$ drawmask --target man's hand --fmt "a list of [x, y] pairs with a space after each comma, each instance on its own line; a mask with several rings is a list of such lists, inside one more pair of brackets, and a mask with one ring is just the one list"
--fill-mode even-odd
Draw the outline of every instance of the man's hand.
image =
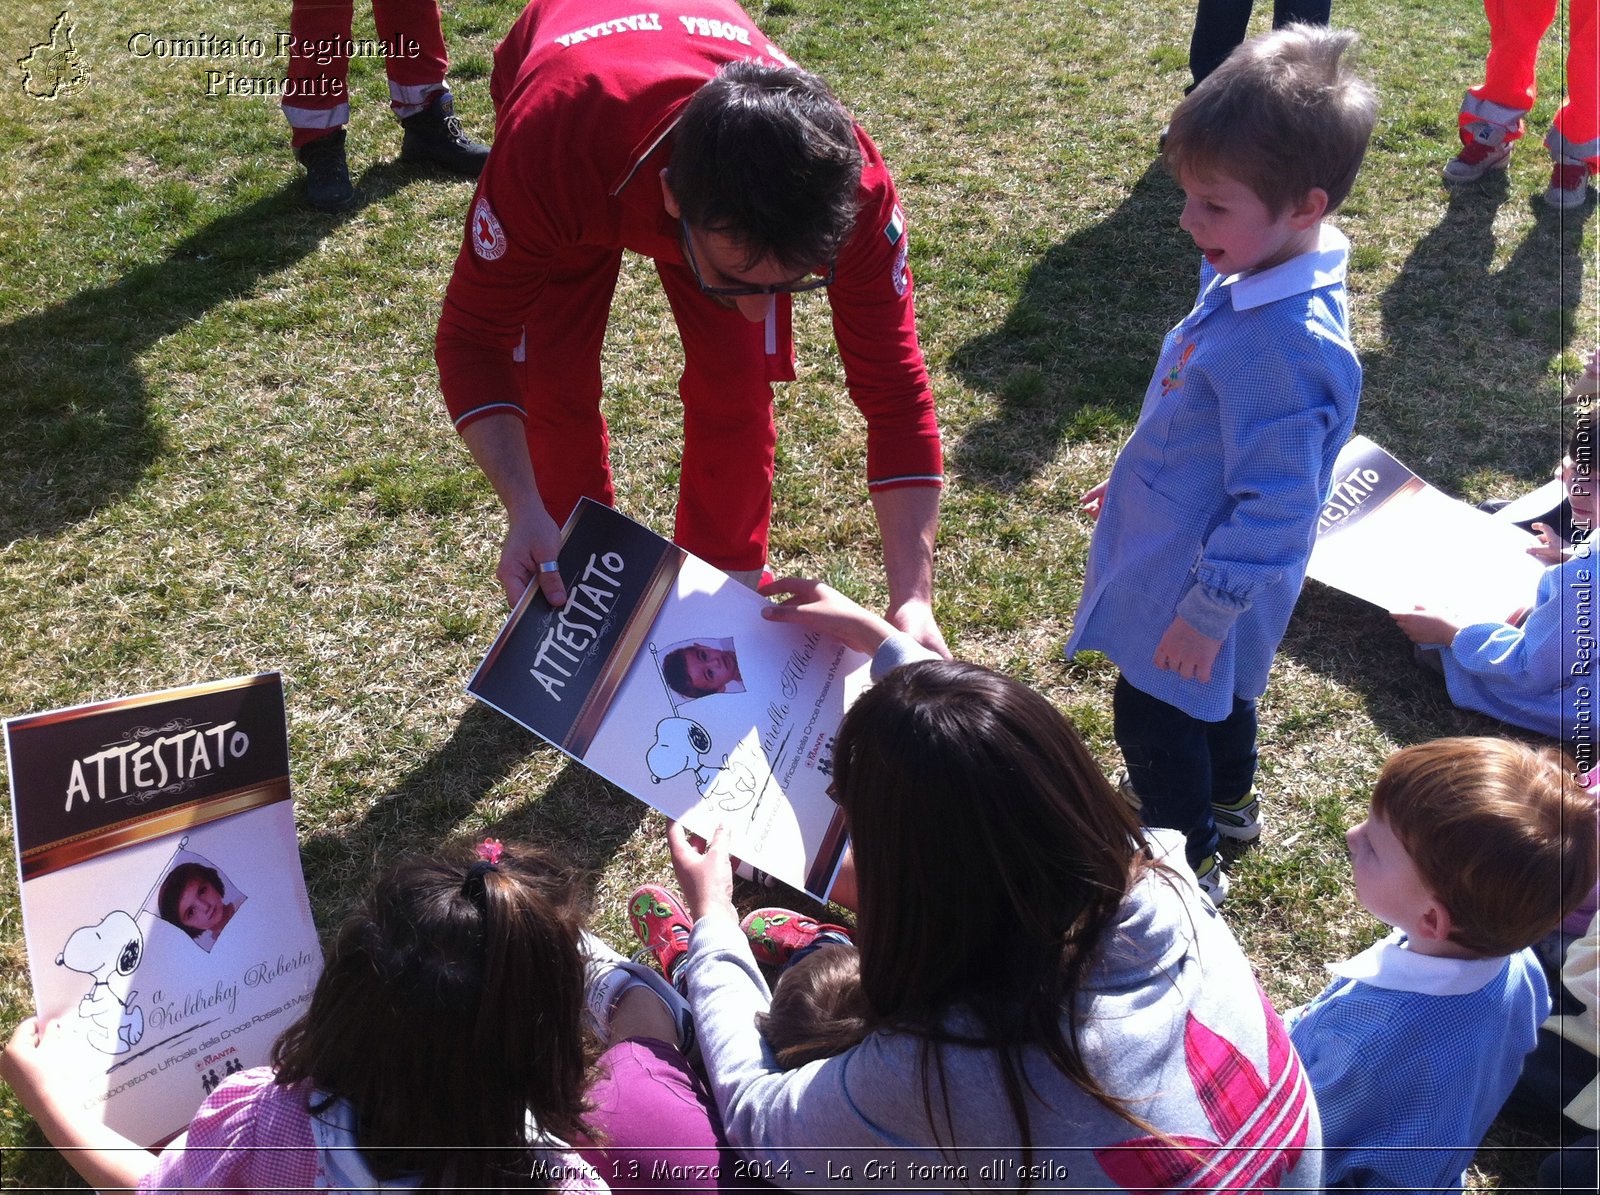
[[889, 611], [887, 620], [894, 629], [907, 633], [920, 644], [947, 660], [953, 658], [928, 603], [917, 601], [909, 601]]
[[1420, 606], [1415, 606], [1411, 612], [1391, 612], [1391, 616], [1403, 632], [1414, 643], [1427, 646], [1436, 645], [1450, 645], [1461, 628], [1461, 624], [1451, 617], [1433, 613]]
[[552, 606], [563, 606], [567, 598], [564, 584], [558, 572], [539, 570], [540, 563], [556, 561], [561, 544], [560, 531], [541, 504], [536, 502], [518, 515], [508, 516], [508, 530], [502, 548], [497, 574], [512, 607], [516, 606], [529, 584], [535, 579]]
[[710, 912], [723, 911], [737, 923], [739, 917], [732, 902], [733, 880], [732, 864], [727, 845], [728, 831], [719, 824], [708, 843], [692, 835], [678, 821], [668, 827], [668, 843], [677, 880], [692, 918], [698, 920]]
[[1177, 672], [1180, 678], [1205, 683], [1210, 681], [1213, 664], [1223, 641], [1202, 635], [1180, 616], [1176, 616], [1166, 631], [1155, 650], [1153, 661], [1158, 668]]
[[1097, 521], [1104, 508], [1104, 498], [1109, 482], [1109, 478], [1099, 483], [1083, 494], [1080, 498], [1080, 509], [1093, 520]]

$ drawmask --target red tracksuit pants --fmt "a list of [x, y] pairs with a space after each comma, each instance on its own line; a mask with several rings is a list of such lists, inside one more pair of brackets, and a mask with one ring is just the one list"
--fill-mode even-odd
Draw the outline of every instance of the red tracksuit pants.
[[[283, 111], [293, 131], [292, 146], [297, 148], [347, 125], [350, 116], [346, 83], [353, 21], [352, 0], [294, 0], [290, 21], [291, 46], [288, 81], [282, 100]], [[399, 119], [423, 111], [434, 93], [444, 90], [447, 56], [437, 0], [372, 0], [378, 39], [388, 47], [385, 58], [392, 108]]]
[[[657, 261], [656, 266], [677, 323], [686, 361], [678, 387], [683, 409], [683, 444], [674, 539], [680, 546], [723, 570], [759, 569], [766, 563], [776, 441], [771, 383], [794, 377], [789, 296], [778, 296], [766, 323], [753, 323], [703, 294], [686, 266]], [[621, 261], [620, 249], [568, 249], [556, 259], [534, 310], [528, 314], [520, 371], [529, 449], [544, 506], [559, 526], [582, 495], [614, 505], [607, 424], [602, 411], [601, 346]], [[673, 439], [665, 428], [655, 438], [647, 431], [630, 432], [629, 441], [648, 445], [641, 461], [661, 458], [658, 443]]]
[[[1539, 44], [1555, 18], [1559, 0], [1484, 0], [1491, 36], [1484, 84], [1467, 92], [1458, 121], [1463, 144], [1480, 143], [1494, 145], [1515, 140], [1523, 134], [1523, 118], [1532, 110], [1536, 97], [1535, 74]], [[1592, 173], [1600, 168], [1600, 6], [1597, 0], [1568, 0], [1566, 79], [1568, 97], [1557, 113], [1545, 142], [1556, 162], [1570, 165], [1585, 164]]]

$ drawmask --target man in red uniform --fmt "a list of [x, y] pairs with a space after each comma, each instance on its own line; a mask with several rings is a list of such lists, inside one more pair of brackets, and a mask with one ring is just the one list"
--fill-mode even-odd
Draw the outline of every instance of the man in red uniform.
[[867, 481], [883, 544], [891, 622], [934, 650], [946, 651], [931, 609], [932, 562], [943, 462], [931, 391], [915, 329], [905, 223], [889, 173], [874, 144], [819, 80], [797, 69], [732, 0], [667, 0], [637, 13], [611, 0], [533, 0], [496, 52], [491, 88], [497, 115], [495, 145], [482, 175], [439, 325], [436, 353], [445, 401], [460, 433], [507, 509], [508, 527], [497, 574], [513, 603], [535, 578], [554, 604], [566, 599], [555, 565], [561, 525], [581, 495], [612, 502], [606, 425], [601, 410], [600, 348], [623, 249], [653, 257], [680, 331], [686, 359], [679, 387], [686, 422], [675, 540], [712, 564], [752, 581], [766, 564], [775, 446], [771, 383], [795, 377], [790, 321], [792, 293], [826, 287], [850, 395], [868, 421]]

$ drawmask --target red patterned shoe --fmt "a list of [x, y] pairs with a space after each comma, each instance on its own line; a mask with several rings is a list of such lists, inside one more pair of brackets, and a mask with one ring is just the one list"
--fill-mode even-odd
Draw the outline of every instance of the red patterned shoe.
[[1568, 210], [1581, 207], [1588, 201], [1588, 170], [1584, 164], [1573, 164], [1555, 163], [1552, 169], [1552, 178], [1544, 196], [1545, 203], [1558, 210]]
[[823, 934], [837, 935], [847, 942], [853, 940], [850, 931], [844, 927], [828, 923], [821, 923], [806, 915], [782, 908], [762, 908], [749, 913], [740, 923], [758, 963], [775, 966], [785, 965], [795, 953], [809, 945]]
[[683, 909], [681, 899], [661, 886], [649, 884], [637, 888], [629, 900], [628, 920], [641, 946], [634, 956], [636, 960], [652, 953], [662, 973], [671, 981], [687, 952], [693, 921]]
[[1506, 141], [1496, 145], [1486, 145], [1475, 141], [1463, 147], [1456, 157], [1447, 162], [1443, 170], [1443, 177], [1446, 184], [1466, 183], [1476, 181], [1492, 171], [1507, 168], [1512, 149], [1512, 143]]

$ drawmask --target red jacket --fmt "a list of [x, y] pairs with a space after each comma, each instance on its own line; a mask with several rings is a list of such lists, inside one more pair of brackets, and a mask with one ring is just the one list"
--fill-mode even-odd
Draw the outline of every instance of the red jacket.
[[[521, 405], [511, 361], [529, 306], [545, 284], [553, 252], [572, 246], [614, 247], [681, 264], [677, 225], [664, 211], [658, 175], [670, 157], [672, 130], [687, 100], [725, 64], [743, 58], [794, 65], [731, 0], [668, 0], [633, 10], [617, 0], [533, 0], [497, 49], [491, 85], [497, 120], [494, 148], [482, 174], [463, 244], [445, 297], [436, 348], [444, 399], [458, 428], [491, 411]], [[828, 296], [849, 392], [868, 421], [868, 478], [874, 488], [941, 483], [941, 452], [931, 390], [916, 334], [906, 230], [891, 176], [871, 139], [856, 126], [864, 163], [857, 230], [840, 254]]]

